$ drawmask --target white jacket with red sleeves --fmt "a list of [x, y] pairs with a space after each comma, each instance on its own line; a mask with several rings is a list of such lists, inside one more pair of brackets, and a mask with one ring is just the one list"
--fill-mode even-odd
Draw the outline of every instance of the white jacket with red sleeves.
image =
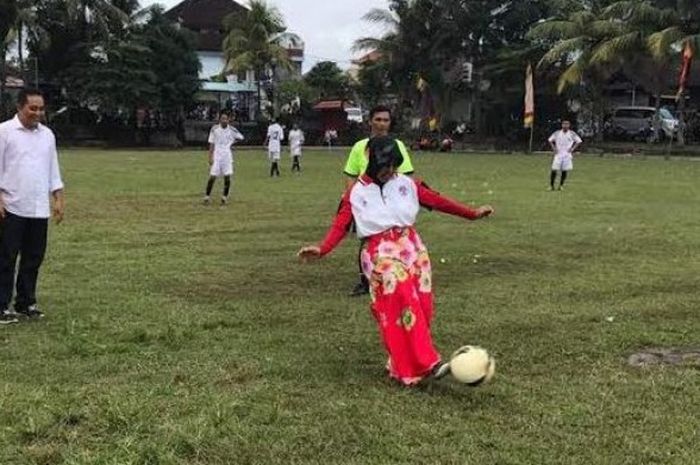
[[344, 195], [337, 214], [332, 225], [320, 247], [322, 255], [325, 255], [338, 245], [346, 234], [354, 219], [359, 237], [364, 238], [376, 235], [395, 227], [412, 227], [415, 223], [421, 206], [473, 220], [479, 217], [478, 212], [449, 198], [444, 197], [427, 187], [423, 182], [401, 174], [397, 174], [381, 187], [364, 174]]

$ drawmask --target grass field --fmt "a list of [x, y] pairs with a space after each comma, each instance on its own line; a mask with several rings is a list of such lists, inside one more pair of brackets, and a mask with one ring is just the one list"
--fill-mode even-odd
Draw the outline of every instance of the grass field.
[[523, 156], [415, 155], [416, 170], [438, 191], [468, 202], [494, 204], [498, 214], [488, 221], [472, 223], [424, 211], [418, 225], [432, 253], [437, 306], [435, 340], [445, 356], [464, 343], [480, 343], [498, 358], [498, 378], [489, 386], [471, 390], [447, 380], [419, 389], [399, 388], [383, 377], [384, 357], [366, 299], [345, 296], [356, 279], [357, 240], [351, 239], [321, 264], [301, 266], [294, 256], [300, 245], [320, 239], [336, 208], [341, 186], [342, 153], [308, 153], [303, 174], [270, 181], [262, 152], [241, 152], [231, 206], [224, 208], [199, 205], [206, 174], [203, 152], [133, 152], [64, 150], [61, 163], [69, 201], [66, 223], [50, 230], [49, 253], [41, 274], [40, 303], [48, 314], [44, 321], [0, 328], [0, 464], [551, 464], [700, 464], [700, 370], [691, 366], [631, 369], [625, 359], [638, 349], [653, 346], [700, 347], [700, 183], [700, 162], [581, 158], [566, 192], [546, 193], [548, 158]]

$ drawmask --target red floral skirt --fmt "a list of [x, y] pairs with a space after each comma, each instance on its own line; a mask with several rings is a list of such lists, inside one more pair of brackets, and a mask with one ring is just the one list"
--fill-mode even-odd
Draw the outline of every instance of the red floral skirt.
[[366, 239], [361, 255], [361, 261], [364, 274], [369, 279], [372, 302], [371, 308], [378, 325], [384, 345], [389, 355], [388, 368], [391, 377], [406, 385], [415, 384], [429, 374], [440, 361], [440, 356], [433, 344], [430, 328], [434, 312], [433, 301], [430, 259], [426, 248], [417, 232], [412, 228], [394, 228]]

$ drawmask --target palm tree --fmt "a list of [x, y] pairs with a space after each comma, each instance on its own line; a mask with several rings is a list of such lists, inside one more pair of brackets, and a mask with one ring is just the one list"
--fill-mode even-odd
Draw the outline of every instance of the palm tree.
[[[654, 95], [657, 112], [661, 105], [661, 94], [667, 87], [667, 78], [671, 60], [669, 56], [664, 56], [652, 53], [648, 44], [650, 36], [663, 27], [671, 18], [670, 11], [660, 9], [650, 0], [636, 1], [626, 1], [615, 2], [603, 10], [602, 17], [610, 20], [614, 26], [609, 37], [600, 43], [591, 57], [591, 64], [595, 66], [610, 66], [622, 70], [629, 80], [649, 91]], [[654, 128], [656, 139], [660, 134], [660, 122], [657, 118], [654, 122]]]
[[[660, 21], [664, 23], [661, 28], [648, 37], [648, 46], [654, 55], [660, 57], [672, 55], [677, 55], [682, 44], [689, 43], [694, 52], [700, 51], [700, 4], [693, 0], [674, 0], [672, 1], [661, 1], [655, 2], [666, 8], [658, 8], [655, 13]], [[625, 4], [632, 4], [635, 2], [619, 2]]]
[[386, 31], [381, 37], [364, 37], [355, 41], [353, 48], [354, 52], [369, 51], [379, 52], [379, 61], [369, 65], [381, 70], [388, 78], [389, 88], [399, 92], [399, 105], [413, 97], [419, 80], [428, 86], [422, 87], [424, 112], [423, 117], [436, 116], [427, 114], [431, 102], [435, 104], [434, 113], [441, 116], [448, 102], [453, 83], [449, 82], [446, 71], [452, 69], [462, 56], [455, 52], [455, 44], [461, 43], [452, 30], [441, 21], [444, 10], [440, 2], [429, 0], [392, 0], [389, 9], [374, 8], [362, 17], [366, 21], [383, 27]]
[[[551, 47], [539, 61], [538, 68], [543, 69], [556, 65], [563, 69], [559, 76], [556, 91], [560, 94], [569, 88], [575, 88], [592, 106], [594, 126], [602, 127], [602, 119], [606, 109], [603, 94], [603, 86], [618, 68], [611, 65], [611, 58], [601, 51], [610, 46], [610, 40], [623, 34], [624, 25], [605, 17], [602, 8], [598, 5], [584, 5], [582, 9], [575, 11], [564, 18], [556, 18], [536, 23], [528, 33], [528, 37], [536, 44]], [[626, 43], [627, 37], [619, 40]], [[600, 130], [596, 136], [601, 137]]]
[[402, 7], [396, 4], [392, 5], [392, 10], [377, 8], [372, 9], [363, 16], [363, 20], [383, 27], [387, 31], [380, 37], [364, 37], [355, 41], [353, 48], [354, 52], [374, 51], [379, 52], [379, 63], [387, 69], [394, 88], [399, 89], [408, 89], [411, 85], [411, 81], [415, 79], [415, 62], [411, 59], [417, 55], [414, 48], [418, 45], [415, 36], [410, 36], [411, 31], [408, 26], [410, 13], [415, 1], [413, 1]]
[[252, 69], [256, 74], [257, 88], [258, 113], [260, 116], [262, 107], [261, 94], [262, 78], [265, 71], [271, 67], [280, 67], [291, 70], [291, 64], [287, 51], [275, 41], [276, 37], [286, 29], [282, 15], [276, 7], [269, 5], [263, 0], [251, 0], [249, 4], [249, 12], [244, 16], [234, 14], [227, 16], [224, 20], [224, 25], [227, 32], [223, 45], [225, 64], [222, 74], [245, 72]]
[[129, 16], [138, 6], [138, 2], [131, 0], [64, 0], [69, 20], [84, 31], [84, 36], [88, 43], [92, 42], [96, 39], [109, 37], [111, 33], [124, 29], [129, 22]]
[[65, 87], [63, 81], [65, 72], [80, 62], [88, 62], [97, 50], [104, 49], [110, 41], [123, 40], [128, 33], [131, 22], [129, 15], [139, 6], [136, 0], [43, 0], [39, 1], [15, 0], [30, 4], [30, 19], [34, 19], [35, 23], [23, 22], [22, 30], [27, 39], [22, 41], [41, 65], [43, 77], [58, 87]]
[[618, 30], [619, 26], [606, 19], [601, 20], [596, 12], [585, 9], [573, 13], [564, 19], [553, 19], [538, 23], [528, 32], [528, 37], [535, 42], [544, 42], [552, 46], [539, 61], [538, 67], [544, 68], [558, 63], [564, 69], [559, 78], [557, 85], [558, 92], [562, 93], [567, 87], [580, 85], [586, 75], [601, 71], [600, 60], [594, 62], [597, 48]]
[[[656, 66], [651, 68], [651, 83], [659, 84], [655, 90], [657, 94], [656, 105], [660, 106], [659, 94], [666, 87], [665, 76], [671, 62], [678, 57], [686, 43], [696, 54], [700, 49], [700, 6], [697, 1], [681, 0], [630, 1], [617, 1], [608, 7], [604, 13], [623, 25], [624, 34], [612, 41], [608, 50], [604, 50], [600, 55], [621, 55], [629, 60], [642, 55], [651, 56], [651, 60]], [[679, 116], [682, 122], [684, 116], [683, 112], [684, 98], [679, 98]], [[681, 123], [681, 130], [678, 135], [679, 142], [682, 146], [685, 142]]]
[[[697, 1], [689, 0], [676, 0], [659, 3], [666, 3], [667, 8], [659, 10], [658, 14], [664, 18], [666, 23], [664, 28], [650, 35], [648, 39], [648, 46], [655, 57], [668, 59], [677, 55], [686, 44], [696, 55], [700, 49], [700, 5]], [[680, 129], [678, 133], [678, 145], [685, 145], [685, 136], [684, 132], [685, 122], [684, 108], [685, 102], [685, 96], [683, 92], [679, 97], [679, 104], [678, 109], [680, 124]]]

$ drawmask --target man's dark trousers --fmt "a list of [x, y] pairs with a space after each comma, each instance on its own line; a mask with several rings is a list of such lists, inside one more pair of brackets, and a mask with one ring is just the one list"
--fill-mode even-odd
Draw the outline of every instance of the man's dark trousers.
[[48, 219], [21, 217], [5, 211], [5, 218], [0, 221], [0, 310], [8, 308], [11, 301], [17, 261], [19, 254], [19, 268], [17, 272], [15, 310], [21, 311], [36, 303], [36, 289], [39, 270], [45, 254], [47, 242]]

